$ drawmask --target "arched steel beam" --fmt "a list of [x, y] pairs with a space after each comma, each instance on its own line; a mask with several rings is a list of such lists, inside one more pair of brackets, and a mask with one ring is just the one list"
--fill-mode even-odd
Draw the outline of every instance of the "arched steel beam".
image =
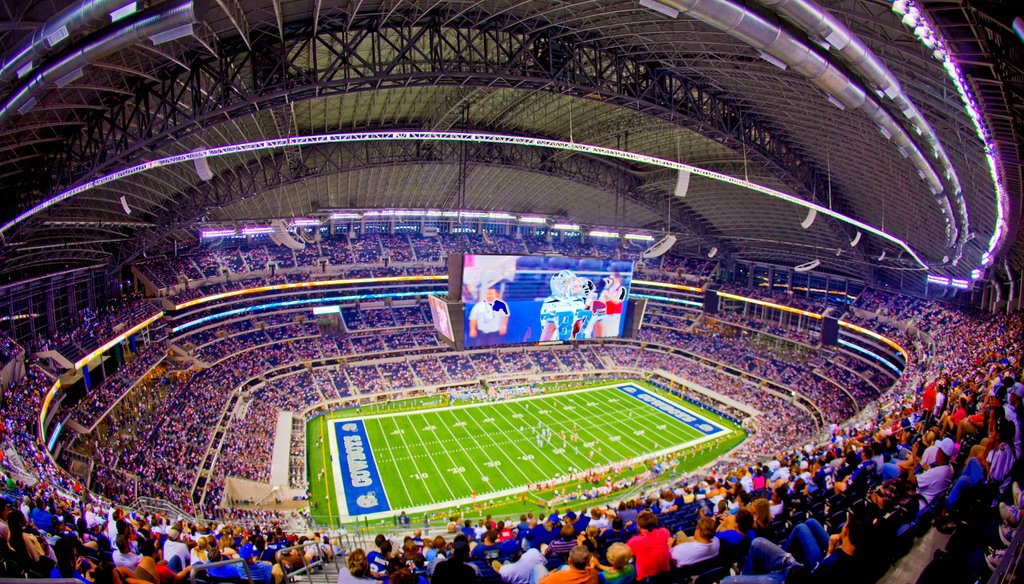
[[[462, 146], [466, 148], [466, 158], [471, 165], [511, 168], [533, 173], [545, 174], [592, 187], [663, 216], [665, 212], [664, 197], [655, 190], [644, 188], [646, 180], [613, 163], [583, 155], [555, 161], [542, 150], [502, 144], [484, 143], [382, 141], [378, 142], [339, 142], [302, 147], [302, 164], [294, 164], [283, 151], [275, 150], [230, 172], [220, 172], [210, 182], [202, 182], [180, 193], [168, 193], [175, 203], [169, 206], [169, 212], [156, 218], [155, 228], [132, 240], [124, 251], [115, 258], [117, 268], [133, 261], [146, 249], [157, 248], [177, 231], [191, 227], [206, 214], [268, 191], [315, 178], [367, 168], [408, 164], [457, 164]], [[681, 206], [673, 206], [672, 223], [714, 245], [723, 245], [721, 237], [706, 220]]]
[[[166, 67], [158, 82], [140, 82], [132, 99], [116, 100], [104, 111], [90, 115], [88, 125], [53, 162], [55, 189], [72, 184], [91, 174], [112, 170], [225, 119], [242, 117], [285, 102], [307, 100], [326, 95], [421, 85], [448, 85], [552, 91], [581, 98], [594, 99], [654, 115], [711, 138], [757, 160], [810, 201], [828, 192], [826, 174], [799, 156], [773, 128], [697, 82], [652, 60], [619, 54], [602, 46], [600, 38], [542, 22], [506, 22], [498, 16], [482, 27], [466, 19], [448, 20], [445, 27], [438, 15], [417, 16], [416, 21], [396, 9], [386, 19], [358, 14], [332, 20], [336, 28], [328, 29], [322, 21], [315, 31], [311, 23], [292, 24], [282, 42], [276, 30], [253, 31], [251, 48], [243, 43], [220, 43], [221, 54], [215, 59], [197, 49], [190, 60], [191, 68]], [[841, 202], [833, 207], [844, 212]]]

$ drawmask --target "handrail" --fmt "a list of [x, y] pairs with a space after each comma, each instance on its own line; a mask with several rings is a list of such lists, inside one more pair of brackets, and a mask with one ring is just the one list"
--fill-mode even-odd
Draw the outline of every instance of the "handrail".
[[191, 566], [190, 575], [189, 575], [191, 584], [196, 584], [196, 573], [209, 571], [209, 569], [240, 563], [242, 564], [246, 575], [246, 580], [249, 584], [253, 584], [253, 579], [246, 560], [239, 558], [224, 560], [216, 562], [200, 564], [195, 564]]
[[[278, 564], [283, 566], [280, 561], [281, 556], [292, 551], [300, 550], [300, 556], [302, 560], [303, 566], [295, 570], [288, 571], [285, 575], [289, 578], [298, 575], [303, 575], [312, 576], [314, 568], [323, 567], [327, 562], [323, 555], [320, 541], [312, 540], [299, 544], [280, 549], [275, 554], [275, 559]], [[316, 560], [312, 562], [307, 562], [305, 550], [310, 547], [315, 547], [316, 551]], [[333, 579], [324, 573], [325, 582], [331, 582]], [[337, 555], [334, 555], [332, 562], [336, 563]]]

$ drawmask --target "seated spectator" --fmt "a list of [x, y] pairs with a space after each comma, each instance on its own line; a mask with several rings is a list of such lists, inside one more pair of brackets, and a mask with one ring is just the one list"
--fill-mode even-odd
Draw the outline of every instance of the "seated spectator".
[[599, 578], [601, 584], [632, 584], [636, 578], [636, 571], [635, 567], [632, 563], [633, 555], [629, 547], [622, 543], [614, 543], [607, 549], [606, 556], [610, 565], [608, 566], [598, 564], [597, 567], [600, 571]]
[[112, 559], [116, 567], [124, 567], [134, 571], [138, 565], [141, 558], [140, 556], [131, 552], [130, 542], [127, 534], [122, 534], [117, 538], [116, 547], [112, 554]]
[[720, 542], [715, 536], [715, 519], [708, 517], [702, 517], [698, 522], [693, 537], [689, 537], [681, 530], [675, 538], [676, 545], [671, 548], [670, 554], [675, 567], [679, 568], [716, 557], [719, 553]]
[[754, 537], [753, 530], [754, 517], [750, 510], [745, 508], [739, 508], [735, 514], [729, 513], [724, 516], [715, 536], [720, 542], [720, 553], [730, 558], [737, 558], [744, 555]]
[[[766, 582], [808, 581], [825, 583], [858, 584], [865, 581], [864, 572], [867, 558], [856, 557], [858, 546], [867, 544], [871, 536], [871, 515], [862, 507], [857, 510], [851, 510], [840, 534], [828, 536], [818, 523], [798, 525], [808, 527], [797, 534], [792, 533], [787, 543], [793, 553], [763, 538], [755, 539], [744, 563], [741, 575], [728, 577], [722, 580], [722, 584], [760, 584]], [[797, 556], [806, 558], [807, 564], [802, 564], [797, 560]], [[824, 558], [815, 563], [815, 558]], [[809, 577], [802, 576], [809, 571]]]
[[76, 538], [68, 537], [63, 537], [54, 544], [54, 549], [57, 559], [56, 566], [51, 570], [50, 578], [74, 578], [85, 584], [92, 584], [93, 572], [93, 565], [88, 559], [79, 557], [79, 549], [80, 543]]
[[[129, 578], [129, 584], [170, 584], [183, 581], [188, 577], [191, 567], [187, 567], [176, 573], [169, 568], [166, 562], [162, 559], [160, 550], [155, 539], [144, 539], [139, 542], [139, 553], [141, 557], [133, 578]], [[211, 557], [211, 562], [216, 561]]]
[[566, 522], [562, 527], [560, 534], [560, 538], [550, 543], [546, 549], [542, 550], [545, 556], [549, 557], [556, 556], [566, 557], [571, 550], [577, 545], [577, 538], [572, 523]]
[[924, 499], [922, 506], [929, 505], [951, 485], [954, 473], [950, 462], [955, 450], [955, 446], [951, 438], [944, 438], [938, 442], [934, 459], [934, 465], [920, 473], [908, 472], [908, 478], [912, 484], [916, 485], [918, 494]]
[[467, 563], [469, 556], [469, 546], [467, 540], [458, 537], [452, 546], [451, 556], [446, 560], [439, 563], [434, 569], [430, 584], [458, 584], [478, 582], [479, 576], [473, 566]]
[[346, 562], [346, 567], [340, 569], [337, 584], [354, 584], [360, 582], [376, 582], [377, 580], [370, 575], [370, 565], [364, 550], [357, 548], [347, 555]]
[[568, 556], [567, 568], [551, 572], [541, 579], [539, 584], [599, 584], [599, 577], [596, 568], [597, 560], [584, 546], [578, 545], [571, 549]]
[[543, 554], [536, 547], [525, 551], [517, 561], [502, 563], [496, 560], [491, 563], [492, 569], [499, 574], [504, 582], [511, 584], [535, 584], [548, 573], [544, 566], [547, 561]]
[[637, 516], [637, 523], [640, 533], [628, 540], [628, 545], [634, 555], [636, 562], [637, 579], [641, 580], [668, 571], [670, 567], [670, 555], [669, 542], [672, 538], [667, 529], [659, 526], [657, 516], [649, 511], [644, 511]]

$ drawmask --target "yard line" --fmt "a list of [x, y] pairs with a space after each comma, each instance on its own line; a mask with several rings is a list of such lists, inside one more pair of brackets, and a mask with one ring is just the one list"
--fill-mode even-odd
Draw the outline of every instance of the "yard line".
[[[656, 437], [652, 440], [646, 438], [646, 426], [653, 426], [653, 422], [669, 418], [673, 421], [677, 421], [642, 402], [638, 402], [648, 409], [630, 409], [629, 424], [637, 426], [645, 431], [645, 440], [640, 440], [634, 433], [637, 428], [631, 428], [627, 431], [625, 426], [617, 430], [621, 442], [627, 439], [638, 447], [638, 452], [632, 456], [642, 455], [648, 452], [659, 450], [660, 442]], [[586, 407], [584, 403], [580, 405], [576, 398], [585, 396], [572, 396], [569, 401], [576, 407]], [[585, 427], [584, 432], [594, 437], [593, 427]], [[610, 439], [611, 433], [605, 439], [613, 443]], [[655, 434], [659, 436], [666, 436], [662, 434]]]
[[[470, 464], [472, 464], [477, 471], [479, 476], [488, 476], [484, 474], [484, 473], [476, 463], [473, 454], [469, 454], [467, 450], [463, 448], [463, 452], [468, 454], [467, 458], [469, 459]], [[498, 472], [502, 475], [509, 487], [517, 486], [515, 482], [514, 484], [502, 470], [500, 466], [491, 468], [497, 468]], [[491, 489], [495, 491], [503, 489], [501, 489]], [[442, 413], [448, 413], [446, 410]], [[489, 483], [487, 486], [490, 487]], [[474, 450], [479, 450], [478, 448]], [[478, 497], [480, 494], [478, 492]]]
[[[497, 421], [506, 422], [515, 411], [508, 402], [495, 405], [495, 413], [492, 417]], [[512, 486], [519, 486], [523, 484], [529, 484], [536, 481], [532, 481], [528, 473], [524, 471], [518, 463], [508, 455], [507, 451], [502, 450], [497, 442], [492, 437], [492, 441], [507, 458], [514, 468], [518, 470], [524, 481]], [[514, 446], [525, 456], [526, 453], [519, 447], [518, 440], [510, 439], [509, 443]], [[515, 436], [517, 431], [513, 425], [508, 434], [502, 434], [508, 436]], [[543, 477], [545, 474], [542, 468], [533, 463], [534, 467], [540, 471]], [[501, 409], [507, 410], [506, 415], [502, 415]], [[494, 423], [495, 429], [498, 427], [498, 423]], [[490, 439], [490, 433], [484, 432]]]
[[[435, 461], [433, 456], [429, 456], [428, 444], [424, 442], [420, 436], [417, 424], [413, 423], [408, 425], [410, 425], [416, 435], [417, 439], [421, 446], [428, 455], [427, 457], [433, 465], [438, 474], [437, 475], [439, 480], [444, 484], [450, 495], [452, 500], [457, 498], [451, 488], [446, 481], [442, 480], [443, 474], [440, 468]], [[432, 490], [428, 488], [427, 491], [432, 500]], [[435, 432], [431, 430], [435, 437], [439, 443], [439, 438]], [[433, 424], [424, 425], [425, 428], [433, 426]], [[431, 503], [435, 502], [433, 499]]]
[[[409, 503], [412, 503], [411, 499], [410, 492], [402, 474], [399, 469], [399, 472], [395, 473], [398, 474], [400, 482], [402, 483], [403, 493], [406, 499], [410, 499]], [[377, 420], [377, 422], [381, 435], [385, 437], [385, 443], [389, 442], [388, 438], [389, 434], [384, 431], [383, 426], [380, 420]], [[407, 451], [411, 454], [411, 452], [405, 442], [403, 437], [402, 439], [403, 445]], [[392, 506], [393, 510], [396, 506], [397, 501], [393, 501], [389, 500], [389, 502]], [[413, 464], [416, 468], [416, 474], [420, 473], [418, 466], [413, 460]], [[392, 459], [392, 465], [398, 470]], [[388, 450], [391, 455], [391, 449], [389, 445]], [[407, 507], [410, 505], [402, 505], [402, 507]], [[395, 427], [400, 430], [396, 423]], [[402, 432], [398, 435], [401, 436]]]
[[[520, 445], [520, 440], [512, 440], [511, 442], [524, 457], [530, 454], [531, 458], [529, 461], [539, 473], [539, 478], [535, 481], [526, 476], [528, 483], [532, 483], [549, 479], [549, 472], [535, 462], [536, 458], [531, 454], [527, 453]], [[515, 403], [516, 407], [521, 411], [514, 412], [515, 408], [512, 407], [513, 402], [502, 404], [511, 412], [508, 417], [504, 417], [498, 416], [497, 419], [509, 425], [508, 435], [519, 435], [519, 431], [512, 421], [514, 413], [521, 413], [525, 409], [521, 403]], [[522, 462], [526, 462], [521, 459]]]
[[[435, 430], [428, 430], [433, 434], [436, 444], [440, 446], [447, 456], [454, 467], [460, 466], [454, 459], [451, 453], [452, 449], [448, 448], [447, 446], [443, 446], [443, 441]], [[455, 495], [446, 479], [446, 475], [451, 473], [442, 472], [435, 462], [434, 464], [438, 471], [438, 480], [444, 483], [446, 487], [452, 495], [452, 501], [461, 497]], [[469, 482], [464, 473], [461, 473], [460, 476], [468, 489], [473, 490], [473, 485]], [[437, 416], [439, 424], [441, 419], [439, 411], [430, 412]], [[424, 427], [437, 426], [433, 422]], [[429, 452], [425, 452], [427, 457], [433, 459]]]

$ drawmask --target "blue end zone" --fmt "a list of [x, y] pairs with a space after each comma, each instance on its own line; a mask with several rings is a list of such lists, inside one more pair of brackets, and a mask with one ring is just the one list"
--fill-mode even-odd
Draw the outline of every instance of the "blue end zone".
[[633, 385], [622, 385], [617, 388], [644, 403], [672, 417], [704, 435], [708, 436], [726, 431], [722, 428], [696, 417], [687, 411], [637, 386]]
[[344, 493], [349, 516], [353, 516], [381, 512], [390, 511], [390, 507], [375, 463], [363, 422], [358, 420], [334, 423], [340, 460], [338, 462], [343, 484], [339, 486]]

